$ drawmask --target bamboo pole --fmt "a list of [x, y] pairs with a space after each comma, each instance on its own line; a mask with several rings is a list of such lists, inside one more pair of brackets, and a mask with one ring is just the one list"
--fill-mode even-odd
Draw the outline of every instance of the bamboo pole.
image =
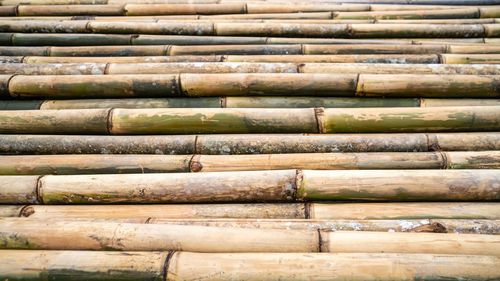
[[458, 19], [479, 18], [480, 14], [479, 9], [475, 7], [465, 8], [457, 9], [455, 8], [447, 10], [446, 9], [434, 10], [427, 10], [423, 9], [419, 10], [401, 11], [380, 11], [358, 12], [339, 12], [334, 15], [334, 19], [375, 19], [379, 20], [394, 19], [409, 19], [413, 20], [418, 19]]
[[499, 133], [493, 132], [481, 133], [393, 134], [327, 134], [321, 135], [281, 134], [205, 135], [139, 136], [96, 136], [82, 135], [78, 136], [66, 135], [0, 135], [1, 144], [0, 149], [0, 154], [131, 154], [204, 154], [208, 155], [231, 154], [268, 154], [291, 153], [320, 153], [343, 152], [411, 152], [438, 151], [467, 151], [500, 150]]
[[[84, 225], [77, 221], [73, 222], [68, 221], [44, 223], [14, 219], [0, 219], [0, 228], [5, 235], [0, 236], [1, 248], [6, 249], [94, 250], [149, 251], [165, 251], [169, 250], [205, 252], [319, 252], [319, 232], [314, 230], [247, 229], [237, 228], [173, 225], [119, 223], [105, 222], [89, 222]], [[38, 231], [32, 231], [37, 227]]]
[[[32, 176], [2, 176], [7, 194], [1, 203], [13, 204], [28, 203], [23, 198], [30, 198], [37, 194], [39, 203], [48, 204], [102, 204], [125, 203], [190, 203], [235, 202], [320, 201], [332, 200], [343, 201], [364, 200], [379, 201], [495, 201], [499, 199], [497, 193], [500, 178], [495, 170], [459, 170], [455, 171], [425, 170], [395, 170], [389, 175], [382, 175], [376, 170], [357, 171], [349, 170], [344, 171], [330, 170], [325, 171], [303, 170], [278, 170], [274, 171], [248, 171], [228, 172], [157, 174], [93, 175], [44, 176], [39, 179]], [[13, 190], [8, 186], [20, 186]]]
[[[380, 253], [384, 252], [395, 253], [470, 254], [499, 256], [499, 236], [493, 235], [431, 233], [351, 232], [322, 232], [307, 230], [249, 229], [216, 227], [151, 224], [113, 223], [111, 222], [87, 222], [84, 226], [79, 222], [61, 222], [53, 221], [49, 223], [7, 219], [1, 219], [0, 226], [5, 235], [1, 237], [3, 249], [32, 249], [99, 250], [152, 251], [171, 250], [205, 252], [318, 252], [353, 253], [357, 252]], [[222, 239], [226, 243], [219, 243]]]
[[477, 152], [471, 151], [461, 152], [454, 151], [450, 152], [413, 152], [327, 153], [272, 154], [250, 155], [126, 155], [48, 155], [4, 156], [0, 158], [0, 175], [38, 175], [53, 174], [57, 175], [72, 174], [170, 173], [175, 172], [214, 172], [295, 169], [329, 170], [362, 169], [438, 169], [442, 168], [453, 169], [495, 169], [500, 168], [500, 151], [487, 151]]
[[475, 75], [500, 75], [500, 65], [485, 65], [453, 64], [449, 65], [435, 64], [390, 64], [368, 63], [364, 64], [356, 63], [272, 63], [230, 62], [220, 62], [206, 63], [198, 62], [196, 63], [142, 63], [128, 64], [106, 63], [81, 63], [57, 64], [5, 63], [0, 65], [0, 74], [39, 75], [78, 75], [143, 74], [196, 73], [295, 73], [328, 73], [357, 74], [361, 73], [374, 74], [446, 74]]
[[[291, 62], [296, 63], [300, 62], [321, 63], [404, 63], [436, 64], [439, 63], [439, 56], [434, 54], [424, 55], [406, 55], [390, 54], [388, 55], [264, 55], [240, 56], [236, 55], [214, 56], [154, 56], [106, 57], [67, 57], [27, 56], [23, 58], [19, 57], [2, 57], [1, 61], [7, 63], [11, 62], [36, 63], [149, 63], [176, 62], [219, 62], [223, 61], [232, 62]], [[480, 61], [491, 61], [496, 55], [480, 55], [476, 57], [479, 59], [478, 63], [484, 63]], [[458, 59], [465, 55], [454, 55]]]
[[[38, 280], [45, 278], [56, 281], [72, 279], [83, 280], [122, 280], [126, 281], [141, 280], [146, 280], [159, 281], [164, 280], [164, 266], [169, 252], [107, 252], [85, 251], [53, 251], [13, 250], [0, 250], [0, 278], [3, 280]], [[25, 265], [29, 261], [29, 270]]]
[[449, 64], [496, 64], [500, 62], [500, 57], [494, 54], [470, 54], [466, 55], [460, 54], [441, 54], [442, 63]]
[[190, 205], [186, 204], [148, 205], [144, 204], [138, 205], [27, 205], [23, 206], [17, 205], [2, 205], [2, 215], [8, 217], [25, 217], [42, 220], [53, 219], [130, 220], [167, 219], [207, 219], [226, 218], [249, 219], [309, 219], [332, 220], [396, 220], [419, 219], [481, 219], [496, 220], [500, 219], [500, 206], [496, 203], [455, 203], [437, 202], [433, 203], [425, 202], [415, 203], [407, 202], [405, 203], [344, 203], [340, 204], [316, 203], [256, 204], [196, 204]]
[[[163, 280], [165, 275], [167, 281], [201, 279], [208, 280], [261, 280], [265, 279], [288, 280], [300, 280], [299, 276], [310, 275], [313, 271], [315, 279], [343, 280], [348, 279], [379, 280], [383, 279], [400, 280], [411, 280], [425, 278], [441, 278], [494, 279], [498, 277], [496, 269], [499, 263], [498, 258], [493, 256], [453, 255], [411, 254], [370, 254], [324, 253], [318, 254], [278, 253], [273, 254], [251, 253], [201, 253], [179, 252], [169, 255], [165, 252], [108, 252], [86, 251], [63, 251], [1, 250], [0, 255], [6, 257], [6, 263], [1, 264], [1, 278], [12, 280], [24, 278], [36, 278], [41, 275], [57, 281], [67, 278], [81, 279], [96, 278], [100, 280], [111, 280], [117, 278], [124, 280]], [[27, 260], [33, 261], [29, 270], [24, 267]], [[377, 270], [365, 270], [376, 266]], [[261, 269], [266, 268], [265, 273]], [[246, 270], [242, 271], [243, 266]]]

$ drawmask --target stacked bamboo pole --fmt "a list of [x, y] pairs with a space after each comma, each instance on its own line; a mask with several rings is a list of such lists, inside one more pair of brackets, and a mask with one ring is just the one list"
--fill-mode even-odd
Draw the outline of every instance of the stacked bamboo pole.
[[0, 0], [0, 280], [283, 280], [399, 280], [432, 279], [499, 280], [500, 230], [500, 0]]

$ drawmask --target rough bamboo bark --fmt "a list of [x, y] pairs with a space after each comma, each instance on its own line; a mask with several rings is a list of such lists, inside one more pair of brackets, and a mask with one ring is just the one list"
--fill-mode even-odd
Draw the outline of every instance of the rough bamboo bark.
[[322, 232], [321, 237], [322, 242], [321, 249], [322, 252], [347, 253], [419, 253], [452, 254], [485, 255], [500, 256], [499, 236], [493, 235], [457, 234], [423, 233], [359, 232], [353, 232], [339, 231], [337, 232]]
[[487, 106], [483, 107], [439, 107], [417, 108], [383, 108], [349, 109], [325, 109], [323, 123], [324, 127], [320, 130], [326, 133], [344, 133], [409, 132], [416, 132], [479, 131], [498, 130], [500, 125], [499, 121], [500, 115], [500, 111], [494, 106]]
[[252, 134], [210, 135], [136, 136], [95, 136], [83, 135], [79, 136], [65, 135], [0, 135], [1, 144], [0, 149], [0, 154], [149, 154], [206, 154], [210, 155], [227, 154], [266, 154], [289, 153], [319, 153], [342, 152], [409, 152], [440, 151], [467, 151], [500, 150], [500, 134], [495, 132], [486, 132], [482, 133], [395, 134], [331, 134], [317, 135], [285, 134]]
[[[5, 280], [40, 280], [44, 278], [56, 281], [69, 280], [67, 279], [80, 280], [115, 280], [132, 281], [141, 280], [162, 281], [164, 276], [164, 265], [167, 259], [168, 252], [107, 252], [85, 251], [48, 251], [18, 250], [0, 250], [0, 279]], [[29, 262], [29, 269], [25, 264]]]
[[[21, 208], [20, 206], [3, 206], [2, 213], [3, 217], [18, 217], [18, 216], [44, 220], [51, 219], [102, 219], [139, 220], [144, 221], [150, 218], [184, 219], [217, 218], [242, 218], [265, 219], [302, 219], [306, 218], [306, 206], [302, 203], [274, 204], [195, 204], [189, 205], [185, 204], [149, 205], [70, 205], [28, 205]], [[474, 218], [474, 212], [470, 215]]]
[[[108, 252], [86, 251], [63, 251], [1, 250], [0, 255], [6, 257], [1, 265], [1, 279], [18, 280], [25, 278], [37, 278], [41, 275], [56, 281], [72, 278], [83, 280], [94, 278], [101, 280], [161, 280], [166, 276], [166, 280], [190, 280], [194, 279], [213, 280], [261, 280], [265, 279], [288, 280], [300, 280], [305, 274], [310, 275], [313, 270], [315, 279], [343, 280], [348, 279], [379, 280], [383, 279], [398, 280], [410, 280], [426, 278], [464, 278], [478, 280], [494, 279], [498, 277], [496, 269], [499, 263], [498, 258], [493, 256], [413, 254], [387, 254], [361, 253], [353, 254], [341, 253], [337, 254], [331, 253], [314, 254], [286, 253], [267, 254], [257, 253], [201, 253], [179, 252], [169, 255], [165, 252]], [[24, 267], [27, 260], [32, 261], [29, 270]], [[374, 267], [378, 270], [365, 270]], [[262, 271], [263, 266], [267, 271]], [[243, 266], [246, 270], [242, 271]]]
[[[40, 179], [38, 193], [43, 203], [48, 204], [98, 204], [121, 203], [185, 203], [238, 202], [293, 201], [295, 197], [296, 185], [296, 170], [291, 170], [277, 171], [233, 172], [159, 174], [100, 175], [84, 176], [45, 176]], [[67, 186], [72, 186], [72, 191], [68, 190]]]
[[38, 110], [10, 111], [0, 111], [0, 132], [5, 133], [9, 133], [22, 132], [26, 134], [35, 134], [60, 133], [64, 132], [70, 134], [80, 134], [84, 132], [90, 134], [108, 134], [108, 127], [109, 109], [88, 109], [86, 110], [48, 110], [44, 111]]
[[118, 223], [106, 222], [89, 222], [84, 225], [77, 221], [73, 222], [65, 221], [60, 222], [54, 221], [48, 223], [6, 218], [0, 220], [1, 235], [0, 233], [1, 248], [6, 249], [88, 250], [154, 251], [165, 251], [169, 250], [182, 251], [211, 252], [319, 252], [319, 231], [311, 230], [250, 229], [234, 228], [174, 225]]
[[311, 201], [334, 200], [403, 201], [495, 201], [500, 199], [499, 193], [494, 186], [500, 186], [500, 177], [496, 170], [477, 170], [449, 171], [433, 170], [413, 171], [395, 170], [388, 174], [382, 174], [377, 170], [357, 171], [323, 171], [303, 170], [297, 183], [297, 198]]
[[356, 203], [334, 204], [325, 204], [315, 203], [309, 204], [308, 217], [312, 219], [359, 219], [363, 220], [368, 219], [385, 219], [463, 219], [500, 219], [500, 205], [496, 203], [445, 203], [441, 202], [435, 203], [415, 203], [407, 202], [402, 204], [394, 203]]

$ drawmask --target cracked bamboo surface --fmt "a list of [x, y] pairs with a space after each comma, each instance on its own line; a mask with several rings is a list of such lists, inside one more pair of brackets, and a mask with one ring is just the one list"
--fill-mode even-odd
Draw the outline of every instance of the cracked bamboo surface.
[[[193, 172], [248, 171], [292, 169], [333, 170], [377, 169], [500, 169], [500, 151], [468, 151], [464, 152], [452, 151], [448, 152], [440, 151], [438, 152], [418, 152], [322, 153], [272, 154], [248, 155], [201, 155], [197, 154], [187, 155], [132, 155], [103, 155], [99, 154], [75, 155], [49, 155], [1, 156], [0, 161], [0, 175], [40, 175], [53, 174], [57, 175], [86, 174], [158, 173]], [[445, 171], [436, 171], [440, 173]]]
[[[493, 279], [498, 278], [497, 269], [500, 262], [496, 256], [415, 254], [359, 253], [355, 254], [339, 253], [310, 253], [306, 254], [292, 253], [261, 254], [257, 253], [203, 253], [181, 252], [130, 252], [64, 251], [0, 250], [0, 256], [10, 257], [0, 267], [0, 278], [15, 280], [30, 278], [36, 278], [41, 275], [57, 281], [70, 277], [85, 280], [92, 278], [102, 280], [112, 280], [118, 278], [122, 280], [190, 280], [194, 279], [213, 280], [241, 280], [272, 279], [301, 280], [302, 274], [310, 274], [303, 268], [314, 269], [314, 279], [344, 280], [346, 278], [352, 279], [375, 280], [385, 279], [398, 280], [410, 280], [422, 278], [448, 278]], [[26, 260], [32, 260], [29, 271], [24, 265]], [[365, 270], [376, 266], [377, 270]], [[267, 268], [266, 273], [261, 272], [263, 267]], [[246, 271], [241, 271], [241, 267], [245, 267]]]

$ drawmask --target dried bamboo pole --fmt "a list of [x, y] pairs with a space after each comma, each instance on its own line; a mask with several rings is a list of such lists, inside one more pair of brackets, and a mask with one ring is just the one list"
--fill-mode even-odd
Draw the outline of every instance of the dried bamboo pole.
[[500, 150], [500, 133], [491, 132], [481, 133], [393, 134], [328, 134], [320, 135], [282, 134], [206, 135], [138, 136], [114, 136], [30, 135], [0, 135], [1, 144], [0, 149], [0, 154], [127, 154], [205, 154], [209, 155], [232, 154], [268, 154], [291, 153], [367, 152], [409, 152], [440, 151], [467, 151]]
[[[173, 225], [100, 222], [89, 222], [84, 225], [77, 221], [73, 222], [65, 221], [61, 222], [55, 221], [44, 223], [22, 220], [4, 219], [0, 219], [0, 228], [4, 234], [0, 236], [1, 248], [8, 249], [98, 250], [164, 251], [168, 250], [206, 252], [319, 252], [319, 231], [311, 230], [248, 229], [217, 227]], [[53, 242], [46, 240], [52, 235]], [[479, 237], [479, 241], [488, 241]], [[478, 236], [471, 234], [463, 234], [469, 236]], [[32, 230], [38, 226], [38, 231]], [[73, 244], [69, 241], [79, 241]], [[226, 243], [220, 243], [221, 239]], [[23, 240], [27, 243], [19, 243]]]
[[500, 177], [495, 170], [458, 170], [454, 171], [426, 170], [395, 170], [388, 175], [382, 175], [376, 170], [357, 171], [353, 170], [342, 171], [338, 170], [317, 171], [313, 170], [278, 170], [274, 171], [253, 171], [194, 173], [156, 174], [44, 176], [39, 178], [34, 176], [1, 176], [6, 192], [0, 203], [11, 204], [30, 203], [36, 193], [41, 204], [102, 204], [125, 203], [198, 203], [221, 202], [260, 202], [337, 200], [342, 201], [362, 200], [381, 201], [499, 201], [498, 188]]
[[[380, 55], [267, 55], [241, 56], [235, 55], [213, 56], [157, 56], [101, 57], [57, 57], [37, 56], [15, 57], [1, 57], [0, 61], [4, 63], [88, 63], [153, 63], [176, 62], [220, 62], [224, 61], [231, 62], [282, 62], [305, 63], [307, 62], [314, 63], [398, 63], [435, 64], [440, 63], [439, 56], [435, 54], [423, 55], [405, 55], [391, 54], [385, 55]], [[488, 61], [499, 62], [500, 60], [498, 55], [480, 55], [476, 57], [482, 65]], [[461, 58], [468, 55], [453, 55], [457, 58]]]
[[[3, 280], [38, 280], [45, 278], [52, 280], [59, 281], [71, 279], [88, 280], [92, 279], [99, 280], [122, 280], [126, 281], [141, 280], [145, 280], [160, 281], [164, 280], [164, 266], [168, 256], [168, 252], [107, 252], [85, 251], [62, 251], [0, 250], [0, 278]], [[29, 269], [26, 268], [26, 261], [30, 261]]]
[[466, 55], [456, 54], [441, 54], [440, 56], [443, 64], [495, 64], [500, 62], [500, 57], [494, 54], [470, 54]]
[[476, 152], [472, 151], [462, 152], [454, 151], [452, 152], [426, 152], [338, 153], [274, 154], [248, 155], [130, 155], [52, 155], [38, 156], [34, 155], [18, 156], [4, 156], [0, 158], [0, 171], [1, 175], [90, 174], [153, 173], [194, 172], [254, 171], [265, 170], [296, 169], [329, 170], [358, 169], [438, 169], [442, 168], [453, 169], [495, 169], [500, 168], [500, 151], [486, 151]]
[[471, 7], [469, 8], [459, 8], [432, 10], [421, 9], [417, 10], [389, 11], [380, 11], [358, 12], [339, 12], [334, 14], [334, 19], [374, 19], [379, 20], [398, 19], [396, 20], [405, 19], [413, 20], [418, 19], [459, 19], [480, 18], [480, 12], [478, 7]]
[[[74, 76], [70, 79], [64, 75], [5, 75], [1, 77], [5, 86], [4, 94], [14, 97], [31, 98], [73, 98], [166, 97], [186, 96], [193, 97], [224, 96], [258, 96], [262, 95], [273, 96], [295, 95], [308, 96], [373, 96], [404, 97], [455, 98], [492, 98], [499, 97], [497, 87], [498, 79], [497, 75], [407, 74], [356, 74], [346, 70], [341, 74], [331, 75], [324, 73], [242, 73], [201, 74], [195, 73], [171, 74], [138, 74], [82, 75]], [[499, 71], [494, 67], [479, 68], [488, 73]], [[459, 70], [453, 67], [443, 67], [448, 71]], [[423, 67], [423, 71], [432, 71], [432, 67]], [[385, 69], [391, 72], [391, 67], [384, 67], [381, 72]], [[358, 70], [346, 65], [346, 69]], [[367, 72], [374, 68], [368, 65]], [[307, 71], [315, 72], [313, 67]], [[398, 65], [394, 68], [404, 68]]]
[[150, 205], [143, 204], [139, 205], [7, 205], [0, 206], [2, 211], [1, 215], [5, 217], [26, 217], [45, 221], [49, 219], [120, 220], [139, 220], [144, 221], [150, 219], [220, 219], [224, 218], [247, 219], [309, 219], [332, 220], [396, 220], [419, 219], [477, 219], [500, 220], [500, 205], [496, 203], [448, 203], [444, 202], [430, 203], [407, 203], [346, 203], [338, 204], [318, 203], [254, 204], [198, 204], [190, 205], [186, 204]]
[[[247, 229], [237, 228], [175, 225], [98, 222], [87, 222], [84, 226], [79, 222], [63, 222], [53, 221], [49, 223], [7, 219], [3, 218], [0, 222], [0, 228], [4, 234], [0, 239], [2, 249], [36, 249], [93, 250], [152, 251], [171, 250], [205, 252], [318, 252], [353, 253], [364, 250], [369, 253], [415, 253], [452, 254], [499, 255], [499, 236], [493, 235], [430, 233], [350, 232], [320, 232], [313, 230]], [[221, 239], [226, 242], [220, 244]]]
[[[277, 253], [273, 254], [251, 253], [201, 253], [179, 252], [169, 255], [165, 252], [113, 252], [81, 251], [1, 250], [0, 256], [5, 257], [0, 265], [0, 278], [14, 280], [25, 278], [37, 278], [42, 275], [56, 281], [68, 278], [80, 279], [99, 278], [99, 280], [110, 280], [118, 278], [122, 280], [166, 280], [189, 280], [202, 278], [206, 280], [254, 280], [259, 279], [300, 280], [299, 276], [310, 275], [313, 271], [315, 278], [334, 280], [353, 279], [376, 280], [386, 279], [397, 280], [411, 280], [425, 278], [464, 278], [478, 280], [499, 278], [496, 269], [499, 264], [498, 258], [493, 256], [413, 254], [367, 254], [325, 253], [317, 254]], [[24, 267], [27, 260], [32, 261], [29, 271]], [[378, 270], [365, 270], [374, 267]], [[241, 271], [242, 266], [248, 270]], [[217, 278], [206, 277], [211, 276], [217, 276]], [[261, 269], [266, 268], [265, 273]]]
[[358, 74], [362, 73], [373, 74], [450, 74], [473, 75], [500, 75], [500, 65], [484, 65], [454, 64], [450, 65], [442, 64], [403, 64], [357, 63], [279, 63], [225, 62], [198, 62], [196, 63], [136, 63], [132, 64], [100, 63], [41, 64], [23, 63], [8, 63], [0, 64], [0, 74], [37, 75], [89, 75], [132, 74], [158, 74], [181, 73], [298, 73], [349, 73]]

